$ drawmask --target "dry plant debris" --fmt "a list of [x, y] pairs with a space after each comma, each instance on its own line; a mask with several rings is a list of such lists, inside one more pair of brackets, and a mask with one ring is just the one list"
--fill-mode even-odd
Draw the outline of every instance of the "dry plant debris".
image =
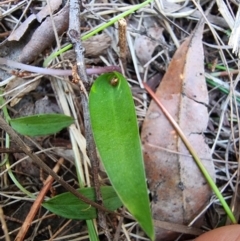
[[[231, 46], [238, 50], [239, 36], [237, 32], [239, 9], [237, 1], [229, 1], [225, 9], [231, 13], [232, 20], [227, 19], [228, 14], [223, 11], [223, 0], [206, 0], [198, 4], [194, 1], [156, 1], [125, 18], [127, 25], [126, 39], [128, 47], [125, 72], [131, 86], [139, 119], [139, 126], [142, 127], [150, 102], [141, 83], [150, 81], [155, 86], [160, 83], [163, 69], [157, 67], [168, 67], [170, 59], [182, 43], [187, 39], [194, 29], [198, 20], [204, 15], [204, 11], [212, 2], [214, 4], [209, 15], [205, 16], [206, 22], [203, 33], [203, 41], [198, 37], [199, 48], [193, 47], [194, 56], [189, 60], [182, 58], [188, 64], [198, 63], [197, 67], [187, 67], [192, 71], [205, 72], [208, 80], [214, 80], [217, 85], [208, 84], [209, 103], [207, 106], [209, 119], [206, 132], [205, 126], [195, 130], [206, 138], [201, 148], [208, 152], [206, 142], [210, 149], [215, 170], [216, 182], [233, 209], [237, 220], [240, 214], [239, 189], [237, 184], [239, 180], [239, 95], [239, 71], [238, 57], [231, 53]], [[6, 106], [11, 102], [12, 107], [7, 107], [12, 118], [20, 112], [25, 112], [25, 106], [30, 104], [29, 100], [33, 101], [32, 105], [36, 107], [47, 95], [51, 100], [48, 105], [54, 107], [57, 103], [62, 113], [74, 116], [76, 124], [54, 136], [26, 141], [34, 153], [41, 152], [41, 158], [52, 168], [62, 154], [66, 160], [58, 174], [75, 188], [79, 187], [76, 176], [80, 175], [84, 176], [83, 184], [91, 185], [92, 181], [83, 124], [82, 108], [80, 104], [79, 89], [76, 85], [71, 83], [71, 78], [63, 77], [13, 75], [5, 66], [0, 65], [0, 86], [7, 96], [4, 95]], [[66, 1], [9, 1], [0, 1], [0, 56], [17, 61], [30, 62], [34, 61], [32, 65], [40, 66], [45, 58], [56, 49], [70, 43], [67, 35], [69, 10], [67, 11]], [[208, 193], [197, 206], [187, 211], [188, 215], [182, 214], [182, 220], [162, 220], [154, 215], [156, 228], [181, 232], [195, 236], [206, 230], [212, 229], [225, 222], [226, 216], [219, 202], [213, 197], [207, 201]], [[85, 222], [56, 217], [42, 208], [35, 218], [26, 236], [26, 240], [89, 240]], [[10, 239], [14, 239], [30, 209], [31, 200], [14, 185], [7, 174], [5, 166], [0, 166], [0, 204], [4, 213], [5, 223]], [[121, 55], [118, 51], [118, 27], [117, 23], [85, 42], [87, 64], [96, 66], [118, 65]], [[81, 23], [81, 34], [90, 32], [113, 17], [129, 9], [139, 2], [115, 1], [101, 2], [96, 0], [92, 2], [82, 2]], [[21, 184], [32, 193], [38, 192], [43, 186], [40, 176], [41, 170], [33, 164], [23, 160], [28, 156], [11, 155], [10, 165]], [[115, 236], [113, 240], [147, 240], [132, 219], [118, 218], [108, 215], [107, 220], [111, 234]], [[191, 114], [184, 109], [188, 103], [170, 104], [169, 110], [181, 111], [183, 118], [188, 118], [183, 123], [188, 131], [192, 132], [196, 129], [189, 130], [189, 119], [200, 111], [201, 104], [191, 101], [194, 106], [189, 108], [197, 111]], [[177, 87], [172, 77], [166, 81], [167, 76], [175, 74], [179, 66], [172, 68], [171, 64], [158, 90], [165, 91], [160, 97], [162, 99]], [[69, 68], [67, 62], [74, 64], [75, 58], [71, 50], [52, 62], [52, 67], [57, 64], [57, 68]], [[204, 206], [204, 222], [201, 229], [191, 229], [186, 226], [192, 219], [193, 212], [196, 216]], [[162, 136], [166, 128], [157, 124], [151, 124], [154, 133], [158, 133], [166, 141], [169, 135], [165, 138]], [[189, 181], [179, 180], [179, 197], [187, 188]], [[200, 96], [201, 87], [189, 81], [190, 89], [196, 88], [194, 95]], [[153, 175], [146, 166], [149, 175], [150, 191], [153, 187], [153, 182], [159, 173]], [[103, 169], [99, 173], [101, 184], [109, 184]], [[57, 194], [66, 191], [56, 182], [52, 183]], [[177, 159], [181, 160], [186, 151], [183, 147], [180, 154], [171, 154]], [[1, 130], [1, 148], [5, 147], [5, 133]], [[156, 204], [152, 195], [153, 208], [159, 209], [163, 205], [160, 201]], [[205, 60], [197, 58], [201, 56], [200, 48], [203, 42]], [[205, 184], [195, 188], [198, 194], [204, 189], [208, 190]], [[192, 179], [195, 185], [198, 171], [196, 167]], [[168, 171], [167, 182], [173, 178], [173, 171]], [[145, 38], [153, 48], [143, 47]], [[99, 229], [100, 240], [106, 240], [101, 229]], [[191, 119], [192, 124], [195, 129], [200, 123]], [[229, 46], [229, 34], [231, 30], [234, 35]], [[6, 239], [3, 232], [0, 228], [0, 240]], [[180, 206], [187, 204], [179, 199], [176, 205]], [[143, 50], [149, 50], [144, 56], [138, 53]], [[48, 16], [49, 2], [53, 12]], [[189, 99], [190, 93], [185, 94], [182, 99]], [[30, 86], [27, 90], [23, 85], [28, 82]], [[222, 93], [222, 85], [229, 93]], [[170, 216], [174, 213], [170, 209], [166, 215]], [[1, 153], [1, 162], [7, 157]], [[167, 194], [160, 194], [159, 198], [165, 198]], [[198, 140], [194, 147], [201, 147]], [[203, 115], [207, 119], [206, 106]], [[175, 192], [169, 186], [166, 191]], [[58, 34], [57, 39], [54, 33], [54, 27]], [[207, 99], [199, 101], [207, 104]], [[206, 69], [198, 71], [204, 65]], [[209, 67], [214, 62], [215, 68]], [[189, 238], [183, 235], [182, 240]], [[17, 147], [11, 146], [10, 151]], [[44, 17], [39, 18], [44, 11]], [[204, 76], [198, 76], [202, 81]], [[78, 164], [72, 161], [79, 160]], [[46, 173], [41, 174], [46, 178]], [[202, 177], [197, 177], [202, 182]], [[172, 83], [172, 87], [167, 86]]]
[[8, 41], [14, 41], [12, 40], [18, 41], [25, 33], [29, 27], [30, 24], [35, 20], [36, 20], [41, 23], [43, 19], [47, 17], [49, 15], [50, 11], [55, 11], [59, 8], [62, 3], [62, 0], [52, 1], [54, 0], [50, 1], [49, 0], [50, 6], [46, 5], [36, 14], [31, 14], [17, 29], [12, 32], [8, 38]]
[[68, 6], [66, 6], [62, 9], [56, 15], [52, 17], [54, 18], [49, 17], [39, 26], [32, 36], [30, 40], [27, 44], [23, 49], [21, 54], [19, 57], [20, 62], [25, 63], [31, 62], [41, 53], [54, 41], [55, 37], [54, 29], [52, 28], [54, 23], [54, 28], [55, 28], [58, 35], [60, 36], [67, 30], [69, 21], [69, 10]]
[[[143, 125], [141, 134], [143, 144], [146, 170], [149, 182], [149, 187], [152, 194], [152, 210], [154, 218], [180, 224], [188, 224], [201, 210], [207, 203], [211, 195], [211, 191], [204, 179], [197, 165], [191, 157], [183, 142], [156, 103], [152, 101], [148, 109]], [[208, 93], [204, 75], [202, 37], [203, 25], [201, 25], [193, 35], [187, 38], [175, 53], [160, 85], [156, 92], [158, 98], [178, 124], [202, 159], [205, 166], [215, 179], [213, 162], [211, 160], [210, 150], [202, 134], [206, 129], [208, 121], [208, 114], [206, 105], [208, 104]], [[178, 235], [162, 229], [156, 229], [157, 240], [173, 240], [173, 237]]]

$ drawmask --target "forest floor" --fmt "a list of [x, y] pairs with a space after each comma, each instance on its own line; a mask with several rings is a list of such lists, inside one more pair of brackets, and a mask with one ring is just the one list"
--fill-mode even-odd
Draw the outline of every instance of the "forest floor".
[[[24, 135], [19, 135], [29, 149], [51, 168], [59, 166], [58, 175], [75, 189], [84, 186], [94, 186], [93, 176], [89, 161], [89, 144], [85, 120], [83, 102], [81, 97], [84, 89], [76, 69], [76, 61], [77, 57], [67, 31], [73, 27], [68, 18], [77, 18], [80, 22], [79, 36], [83, 39], [84, 59], [90, 84], [108, 67], [121, 72], [126, 78], [132, 91], [144, 153], [146, 171], [154, 222], [157, 234], [157, 240], [190, 240], [204, 232], [231, 223], [218, 199], [209, 188], [201, 173], [196, 167], [185, 166], [185, 162], [195, 163], [187, 149], [178, 147], [183, 143], [171, 125], [164, 126], [165, 120], [156, 118], [153, 101], [144, 87], [144, 82], [155, 92], [190, 140], [192, 134], [198, 134], [198, 139], [192, 142], [204, 164], [232, 210], [237, 222], [240, 214], [239, 201], [239, 111], [239, 65], [238, 61], [239, 41], [238, 25], [239, 5], [236, 0], [226, 1], [205, 0], [200, 3], [194, 1], [152, 1], [124, 17], [124, 21], [115, 21], [107, 26], [115, 17], [142, 3], [137, 1], [105, 0], [81, 1], [81, 12], [79, 16], [71, 16], [72, 12], [69, 8], [69, 3], [79, 1], [45, 0], [28, 1], [24, 0], [1, 0], [0, 5], [0, 87], [1, 92], [0, 101], [2, 118], [11, 123], [11, 119], [39, 114], [60, 113], [73, 117], [75, 121], [71, 127], [62, 130], [55, 134], [31, 137]], [[2, 126], [0, 121], [1, 134], [0, 157], [0, 219], [5, 230], [0, 228], [0, 240], [149, 240], [127, 209], [122, 207], [117, 210], [129, 218], [107, 214], [103, 226], [97, 218], [90, 224], [84, 220], [76, 220], [56, 215], [41, 206], [42, 199], [36, 205], [36, 198], [40, 193], [44, 200], [67, 191], [56, 179], [44, 193], [43, 189], [48, 173], [24, 152], [24, 148], [6, 134], [7, 128]], [[99, 185], [111, 185], [101, 164], [98, 170]], [[35, 213], [26, 219], [34, 202]], [[165, 170], [168, 159], [172, 169]], [[88, 238], [91, 232], [95, 233], [96, 238]], [[184, 49], [183, 45], [188, 39], [192, 39]], [[179, 98], [173, 102], [166, 99]], [[89, 231], [95, 226], [97, 231]], [[91, 89], [85, 85], [87, 92]], [[41, 67], [34, 70], [33, 66]], [[188, 97], [185, 103], [184, 95]]]

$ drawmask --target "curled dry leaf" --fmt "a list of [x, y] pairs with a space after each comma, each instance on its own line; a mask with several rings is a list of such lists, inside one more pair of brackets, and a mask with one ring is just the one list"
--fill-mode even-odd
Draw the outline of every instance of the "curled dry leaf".
[[[23, 49], [21, 54], [19, 58], [20, 62], [25, 63], [33, 61], [34, 59], [48, 47], [51, 45], [55, 38], [54, 31], [52, 26], [52, 22], [50, 17], [48, 17], [37, 29], [32, 36], [30, 40], [27, 44]], [[53, 19], [58, 35], [60, 35], [65, 31], [67, 30], [69, 21], [69, 8], [70, 7], [66, 6], [54, 16]]]
[[[154, 219], [170, 222], [177, 224], [188, 224], [199, 212], [204, 206], [212, 193], [208, 185], [193, 159], [189, 156], [189, 152], [178, 135], [157, 105], [152, 100], [143, 125], [141, 138], [143, 143], [146, 171], [152, 196], [152, 208]], [[164, 77], [160, 85], [157, 90], [156, 95], [168, 111], [177, 122], [202, 160], [204, 165], [214, 178], [214, 168], [208, 146], [205, 142], [202, 132], [206, 129], [208, 121], [208, 115], [207, 108], [204, 104], [208, 104], [208, 94], [204, 74], [204, 60], [202, 42], [202, 35], [203, 25], [195, 34], [187, 39], [176, 52]], [[155, 227], [157, 240], [173, 240], [178, 233]]]
[[96, 57], [104, 53], [105, 50], [110, 47], [112, 41], [111, 37], [107, 34], [105, 33], [104, 33], [97, 35], [93, 36], [89, 39], [86, 40], [82, 42], [82, 44], [85, 49], [85, 56], [88, 57]]
[[163, 28], [156, 26], [152, 27], [151, 27], [147, 30], [148, 34], [149, 37], [142, 35], [140, 35], [136, 38], [134, 46], [136, 53], [137, 56], [141, 64], [144, 65], [149, 61], [151, 60], [153, 56], [151, 55], [153, 54], [155, 49], [160, 43], [161, 42], [156, 40], [163, 39], [164, 41], [163, 32]]
[[28, 28], [31, 23], [36, 19], [40, 22], [47, 16], [49, 15], [50, 8], [52, 12], [56, 11], [60, 6], [62, 4], [62, 0], [50, 0], [49, 2], [50, 6], [47, 5], [42, 8], [37, 14], [31, 14], [17, 29], [12, 32], [8, 38], [8, 41], [14, 41], [12, 40], [18, 41], [24, 34]]
[[[107, 51], [107, 50], [110, 46], [112, 41], [111, 37], [107, 34], [106, 33], [102, 33], [91, 37], [92, 38], [83, 41], [82, 44], [85, 50], [84, 56], [85, 58], [85, 63], [88, 64], [100, 62], [102, 60], [98, 57], [101, 55], [106, 55]], [[76, 58], [75, 51], [71, 49], [72, 50], [66, 51], [68, 52], [63, 53], [63, 58], [75, 63], [76, 62]], [[89, 56], [89, 60], [88, 58]]]

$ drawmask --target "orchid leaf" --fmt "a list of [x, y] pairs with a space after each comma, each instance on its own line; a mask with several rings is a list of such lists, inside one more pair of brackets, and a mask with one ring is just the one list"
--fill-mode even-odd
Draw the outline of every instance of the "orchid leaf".
[[11, 125], [14, 130], [23, 135], [32, 136], [42, 136], [47, 135], [54, 134], [58, 132], [64, 128], [69, 126], [70, 125], [75, 121], [72, 117], [61, 114], [38, 114], [40, 115], [35, 115], [17, 118], [15, 119], [11, 119], [10, 122]]
[[145, 172], [136, 114], [131, 91], [125, 78], [119, 73], [115, 72], [101, 75], [94, 83], [90, 91], [89, 100], [90, 118], [95, 142], [105, 169], [113, 187], [124, 205], [131, 213], [148, 236], [154, 241], [154, 228], [150, 209], [150, 205], [146, 182]]
[[[69, 219], [86, 220], [93, 219], [97, 217], [96, 209], [90, 205], [80, 200], [70, 192], [67, 192], [56, 196], [48, 200], [41, 205], [53, 213], [58, 215]], [[115, 191], [111, 186], [104, 186], [100, 189], [102, 194], [103, 202], [104, 207], [109, 210], [113, 211], [122, 206], [122, 204]], [[89, 199], [95, 201], [95, 193], [94, 188], [91, 187], [87, 188], [83, 188], [79, 189], [79, 192]]]

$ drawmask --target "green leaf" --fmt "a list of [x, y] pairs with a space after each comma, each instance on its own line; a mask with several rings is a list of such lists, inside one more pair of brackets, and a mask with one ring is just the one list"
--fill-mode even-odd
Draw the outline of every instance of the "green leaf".
[[[56, 196], [48, 200], [42, 204], [43, 207], [56, 214], [63, 217], [70, 219], [86, 220], [93, 219], [97, 217], [96, 213], [96, 209], [82, 201], [72, 194], [68, 192], [61, 194]], [[100, 189], [102, 194], [104, 207], [112, 211], [113, 211], [122, 206], [122, 204], [115, 191], [111, 186], [104, 186]], [[95, 200], [95, 193], [94, 188], [83, 188], [78, 191], [91, 200]]]
[[131, 91], [126, 80], [121, 74], [115, 72], [102, 75], [96, 80], [91, 89], [89, 99], [90, 116], [94, 138], [103, 164], [110, 180], [115, 190], [126, 207], [132, 214], [149, 237], [154, 241], [154, 229], [151, 214], [145, 174], [144, 165], [137, 121], [134, 104]]
[[40, 115], [35, 115], [24, 117], [14, 119], [10, 120], [10, 123], [13, 129], [19, 133], [23, 135], [32, 136], [40, 136], [45, 135], [54, 134], [58, 132], [64, 128], [69, 126], [70, 125], [75, 121], [72, 117], [61, 114], [38, 114]]

